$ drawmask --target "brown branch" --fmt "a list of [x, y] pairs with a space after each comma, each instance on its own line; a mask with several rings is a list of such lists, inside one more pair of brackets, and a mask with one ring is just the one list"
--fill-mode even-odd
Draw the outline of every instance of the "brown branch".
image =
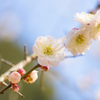
[[26, 74], [21, 77], [21, 79], [25, 78], [27, 75], [37, 68], [41, 66], [42, 65], [37, 64], [36, 66], [29, 70]]
[[11, 84], [9, 85], [0, 91], [0, 94], [4, 94], [4, 90], [5, 91], [11, 87]]
[[[22, 97], [24, 98], [24, 96], [19, 92], [14, 92], [16, 93]], [[6, 87], [8, 86], [8, 84], [4, 82], [1, 83]], [[12, 89], [11, 87], [10, 89]]]

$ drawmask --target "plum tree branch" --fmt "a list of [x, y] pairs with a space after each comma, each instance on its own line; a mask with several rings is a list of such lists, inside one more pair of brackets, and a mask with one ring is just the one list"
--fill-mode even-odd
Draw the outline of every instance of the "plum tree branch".
[[[37, 64], [36, 66], [29, 70], [26, 74], [21, 77], [21, 81], [23, 79], [30, 73], [37, 68], [41, 66], [42, 65]], [[0, 91], [0, 94], [2, 94], [11, 87], [11, 84], [9, 84], [9, 85]]]
[[[31, 54], [30, 56], [27, 56], [25, 60], [21, 61], [17, 64], [12, 66], [10, 69], [0, 76], [0, 83], [4, 82], [7, 78], [9, 74], [13, 71], [15, 71], [19, 69], [19, 68], [23, 68], [28, 64], [34, 60], [38, 58], [37, 57], [35, 54]], [[1, 60], [2, 60], [2, 59], [1, 58]]]

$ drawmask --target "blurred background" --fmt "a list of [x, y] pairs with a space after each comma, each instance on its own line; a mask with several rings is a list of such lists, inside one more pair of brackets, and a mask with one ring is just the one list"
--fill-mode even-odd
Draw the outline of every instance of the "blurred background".
[[[0, 0], [0, 56], [5, 59], [12, 62], [14, 64], [16, 64], [24, 58], [24, 44], [28, 45], [27, 46], [29, 56], [32, 52], [33, 54], [32, 48], [37, 37], [39, 36], [43, 36], [50, 35], [59, 38], [66, 35], [71, 29], [77, 27], [77, 29], [80, 25], [77, 21], [73, 20], [74, 16], [77, 12], [95, 12], [95, 11], [99, 6], [99, 0]], [[45, 89], [43, 93], [40, 89], [40, 80], [41, 72], [38, 68], [39, 73], [39, 77], [37, 81], [35, 83], [31, 84], [30, 85], [22, 81], [19, 84], [20, 88], [20, 92], [25, 96], [24, 100], [96, 100], [100, 100], [100, 46], [100, 42], [98, 41], [93, 41], [92, 45], [90, 46], [90, 50], [86, 52], [87, 53], [83, 56], [74, 58], [68, 58], [63, 61], [56, 67], [50, 67], [49, 71], [44, 73], [43, 85]], [[11, 90], [7, 90], [4, 95], [0, 95], [0, 100], [23, 100], [21, 97], [12, 91]], [[0, 63], [0, 75], [9, 69], [10, 67], [2, 63]], [[28, 64], [25, 68], [25, 70], [28, 70], [34, 66], [34, 65], [38, 62], [34, 61], [32, 63]], [[66, 55], [71, 55], [70, 53], [66, 51]]]

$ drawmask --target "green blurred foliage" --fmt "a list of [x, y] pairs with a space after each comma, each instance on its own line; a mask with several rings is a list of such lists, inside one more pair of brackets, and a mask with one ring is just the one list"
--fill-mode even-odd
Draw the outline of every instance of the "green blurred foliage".
[[[52, 82], [50, 76], [49, 79], [47, 82], [43, 82], [44, 87], [46, 88], [44, 92], [43, 93], [40, 89], [40, 75], [41, 77], [40, 71], [42, 71], [38, 69], [39, 73], [38, 71], [39, 76], [38, 80], [34, 83], [32, 84], [28, 84], [23, 81], [23, 80], [18, 84], [20, 88], [20, 92], [25, 96], [24, 100], [54, 100], [53, 91], [54, 91], [53, 88], [53, 84], [50, 82]], [[3, 41], [0, 41], [0, 56], [5, 59], [13, 63], [14, 64], [16, 64], [22, 60], [23, 60], [24, 56], [24, 52], [23, 51], [25, 50], [22, 51], [16, 43], [7, 42]], [[0, 100], [23, 100], [23, 98], [17, 94], [15, 93], [11, 90], [7, 90], [5, 93], [0, 95]], [[0, 75], [6, 71], [11, 67], [3, 63], [0, 63]], [[34, 65], [38, 62], [34, 61], [32, 63], [28, 64], [25, 68], [26, 72], [27, 71], [31, 68], [35, 66]], [[48, 79], [48, 76], [47, 76], [43, 79], [46, 80]], [[8, 81], [7, 83], [9, 83]]]

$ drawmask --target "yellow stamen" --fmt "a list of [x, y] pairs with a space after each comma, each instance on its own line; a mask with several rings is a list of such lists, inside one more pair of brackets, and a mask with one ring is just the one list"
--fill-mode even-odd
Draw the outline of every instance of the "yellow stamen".
[[44, 54], [51, 55], [53, 54], [53, 51], [51, 47], [51, 44], [49, 44], [49, 45], [43, 48], [43, 50]]
[[82, 35], [78, 35], [76, 39], [77, 44], [80, 44], [84, 43], [85, 39], [86, 38]]
[[97, 27], [99, 30], [100, 28], [100, 22]]

